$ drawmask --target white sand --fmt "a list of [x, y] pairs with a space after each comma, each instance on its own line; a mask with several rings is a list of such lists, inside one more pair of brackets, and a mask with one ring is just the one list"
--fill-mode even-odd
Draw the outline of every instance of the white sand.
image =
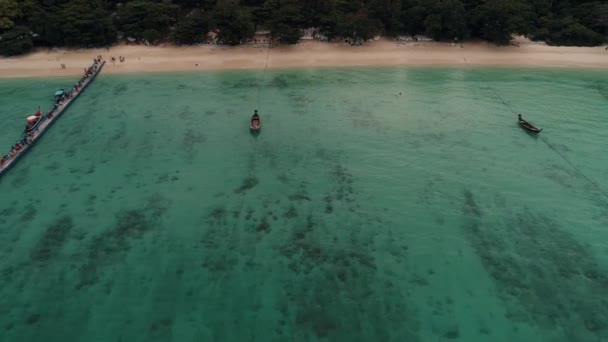
[[[268, 68], [285, 68], [347, 66], [497, 66], [540, 67], [608, 68], [608, 51], [603, 47], [586, 48], [582, 47], [553, 47], [527, 42], [523, 42], [520, 46], [498, 47], [483, 43], [450, 44], [446, 43], [399, 43], [387, 40], [382, 40], [367, 43], [359, 47], [336, 43], [304, 42], [295, 46], [273, 47], [268, 55], [266, 48], [249, 46], [231, 47], [206, 46], [178, 47], [117, 46], [107, 49], [42, 51], [15, 58], [0, 58], [0, 78], [46, 76], [81, 75], [84, 67], [90, 65], [94, 56], [101, 55], [109, 62], [103, 73], [158, 72], [199, 70], [242, 69], [263, 69], [269, 55]], [[121, 64], [118, 60], [118, 56], [126, 56], [126, 61]], [[113, 65], [108, 59], [115, 55], [117, 62]], [[66, 70], [59, 67], [62, 63], [66, 65]]]

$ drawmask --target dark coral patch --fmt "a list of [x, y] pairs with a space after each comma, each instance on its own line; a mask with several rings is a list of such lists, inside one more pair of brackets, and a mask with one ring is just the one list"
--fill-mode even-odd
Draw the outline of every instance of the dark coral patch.
[[73, 219], [69, 216], [62, 216], [55, 220], [48, 226], [30, 254], [30, 259], [36, 263], [45, 263], [51, 261], [57, 256], [67, 241], [70, 233], [74, 227]]
[[236, 189], [235, 188], [234, 193], [241, 194], [256, 187], [259, 183], [258, 177], [252, 176], [243, 180], [242, 184]]

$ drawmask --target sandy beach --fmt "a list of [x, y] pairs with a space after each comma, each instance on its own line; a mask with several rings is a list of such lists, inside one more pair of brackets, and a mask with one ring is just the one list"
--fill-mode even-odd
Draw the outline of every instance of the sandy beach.
[[[61, 76], [68, 75], [80, 75], [84, 67], [90, 64], [94, 56], [101, 55], [109, 61], [104, 73], [159, 72], [201, 70], [264, 69], [268, 56], [268, 68], [328, 67], [337, 66], [487, 66], [598, 68], [608, 68], [608, 51], [603, 47], [553, 47], [525, 41], [520, 42], [520, 46], [498, 47], [483, 43], [472, 43], [456, 44], [432, 42], [398, 42], [387, 40], [367, 42], [364, 46], [354, 47], [346, 44], [313, 42], [304, 42], [294, 46], [273, 47], [270, 51], [264, 46], [250, 46], [228, 47], [202, 45], [189, 47], [114, 46], [109, 49], [98, 49], [78, 50], [56, 49], [36, 52], [25, 56], [10, 58], [0, 58], [0, 78]], [[118, 62], [118, 55], [126, 58], [125, 62]], [[111, 56], [117, 57], [116, 63], [109, 62]], [[60, 64], [65, 64], [66, 68], [62, 69]]]

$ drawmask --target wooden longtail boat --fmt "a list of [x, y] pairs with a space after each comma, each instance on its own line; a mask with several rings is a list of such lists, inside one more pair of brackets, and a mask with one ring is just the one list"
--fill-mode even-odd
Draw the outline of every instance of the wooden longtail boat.
[[26, 130], [19, 141], [27, 141], [24, 145], [11, 156], [4, 160], [0, 164], [0, 176], [4, 175], [7, 172], [21, 159], [62, 115], [70, 106], [84, 91], [95, 79], [102, 69], [105, 64], [105, 60], [92, 65], [90, 70], [93, 72], [85, 79], [81, 83], [82, 85], [78, 91], [74, 93], [72, 97], [58, 104], [54, 112], [42, 116], [35, 124], [36, 127], [30, 131]]
[[251, 132], [256, 133], [258, 133], [261, 129], [261, 121], [257, 111], [253, 114], [253, 115], [250, 122], [250, 128]]
[[521, 113], [518, 117], [518, 122], [519, 126], [532, 133], [537, 134], [543, 131], [540, 129], [534, 126], [527, 121], [523, 119], [522, 120]]
[[29, 116], [26, 121], [27, 125], [25, 129], [25, 133], [29, 133], [35, 131], [43, 121], [43, 117], [40, 115], [41, 116], [35, 115]]

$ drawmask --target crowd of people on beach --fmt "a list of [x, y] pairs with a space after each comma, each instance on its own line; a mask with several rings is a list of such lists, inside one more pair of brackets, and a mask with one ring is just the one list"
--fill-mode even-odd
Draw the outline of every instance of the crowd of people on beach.
[[[39, 121], [51, 119], [61, 106], [68, 102], [78, 94], [89, 78], [93, 76], [97, 71], [102, 61], [102, 56], [100, 55], [95, 58], [92, 66], [85, 68], [83, 77], [77, 82], [75, 84], [71, 92], [63, 92], [62, 94], [55, 97], [55, 102], [53, 108], [46, 113], [43, 118], [40, 108], [35, 115], [35, 116], [39, 117], [38, 121], [27, 125], [21, 137], [11, 148], [8, 154], [4, 152], [0, 158], [0, 170], [6, 164], [28, 145], [31, 143], [38, 133], [40, 124]], [[37, 126], [32, 129], [35, 124]]]

